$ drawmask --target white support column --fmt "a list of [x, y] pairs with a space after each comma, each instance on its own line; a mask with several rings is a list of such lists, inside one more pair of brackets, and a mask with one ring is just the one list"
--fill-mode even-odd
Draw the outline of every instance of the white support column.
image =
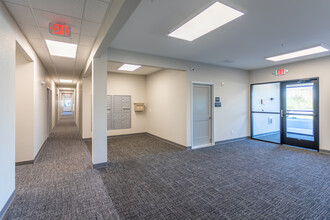
[[102, 168], [108, 166], [107, 161], [107, 129], [106, 106], [107, 82], [107, 57], [106, 53], [99, 58], [93, 58], [92, 65], [92, 159], [94, 168]]

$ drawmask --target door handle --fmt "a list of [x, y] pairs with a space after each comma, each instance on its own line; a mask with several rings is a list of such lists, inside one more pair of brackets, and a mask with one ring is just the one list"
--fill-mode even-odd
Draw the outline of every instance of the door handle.
[[284, 110], [281, 110], [280, 112], [282, 119], [284, 116]]

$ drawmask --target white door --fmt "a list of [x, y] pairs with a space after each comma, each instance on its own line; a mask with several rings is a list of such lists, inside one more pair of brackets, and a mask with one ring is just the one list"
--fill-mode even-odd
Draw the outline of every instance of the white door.
[[204, 85], [194, 84], [193, 87], [193, 146], [197, 146], [212, 145], [212, 107], [211, 109], [212, 103], [212, 90], [210, 85]]

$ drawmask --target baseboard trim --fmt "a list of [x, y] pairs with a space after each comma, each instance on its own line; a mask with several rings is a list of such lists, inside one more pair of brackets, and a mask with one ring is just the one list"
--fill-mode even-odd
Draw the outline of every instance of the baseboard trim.
[[[115, 135], [107, 136], [107, 139], [122, 137], [126, 137], [133, 136], [143, 135], [147, 134], [146, 132], [143, 132], [139, 133], [125, 134], [119, 135]], [[83, 141], [92, 141], [92, 138], [82, 138]]]
[[160, 137], [149, 133], [145, 133], [148, 135], [152, 137], [165, 142], [172, 145], [182, 149], [187, 150], [188, 148], [189, 147], [176, 143], [171, 141]]
[[231, 139], [220, 141], [215, 142], [215, 145], [220, 145], [234, 142], [246, 140], [250, 139], [250, 136], [246, 136], [246, 137], [237, 138], [233, 139]]
[[39, 151], [34, 159], [34, 161], [36, 161], [40, 155], [41, 152], [43, 151], [48, 140], [48, 138], [47, 138], [41, 147]]
[[93, 169], [98, 169], [107, 168], [108, 167], [108, 163], [106, 161], [105, 163], [93, 164]]
[[[127, 134], [119, 135], [107, 136], [107, 138], [108, 140], [113, 138], [117, 138], [128, 137], [144, 135], [148, 135], [159, 140], [163, 141], [167, 143], [186, 150], [189, 149], [191, 149], [191, 146], [186, 147], [186, 146], [176, 143], [166, 139], [160, 137], [149, 133], [147, 132], [140, 132], [142, 133], [137, 133]], [[83, 139], [83, 141], [92, 141], [92, 138], [85, 138], [87, 139]]]
[[25, 165], [34, 164], [34, 160], [31, 160], [27, 161], [15, 162], [15, 166], [20, 166]]
[[13, 201], [16, 194], [15, 191], [15, 189], [7, 201], [3, 208], [0, 212], [0, 220], [3, 219], [4, 216], [10, 205]]
[[146, 132], [142, 132], [140, 133], [125, 134], [119, 135], [115, 135], [107, 136], [107, 139], [116, 138], [128, 137], [133, 136], [137, 136], [149, 134]]
[[320, 153], [324, 154], [328, 154], [329, 156], [330, 152], [329, 150], [324, 150], [320, 149], [319, 152]]

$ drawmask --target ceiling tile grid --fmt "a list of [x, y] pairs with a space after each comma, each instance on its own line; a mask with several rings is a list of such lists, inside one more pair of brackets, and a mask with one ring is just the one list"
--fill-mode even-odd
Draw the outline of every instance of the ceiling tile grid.
[[[4, 0], [5, 5], [26, 37], [44, 65], [56, 83], [59, 84], [60, 77], [74, 77], [77, 82], [84, 67], [103, 21], [111, 2], [110, 0]], [[45, 39], [63, 42], [77, 44], [77, 50], [76, 59], [51, 56], [45, 43]], [[66, 37], [58, 36], [54, 35], [49, 32], [49, 22], [69, 25], [71, 28], [71, 37]]]

